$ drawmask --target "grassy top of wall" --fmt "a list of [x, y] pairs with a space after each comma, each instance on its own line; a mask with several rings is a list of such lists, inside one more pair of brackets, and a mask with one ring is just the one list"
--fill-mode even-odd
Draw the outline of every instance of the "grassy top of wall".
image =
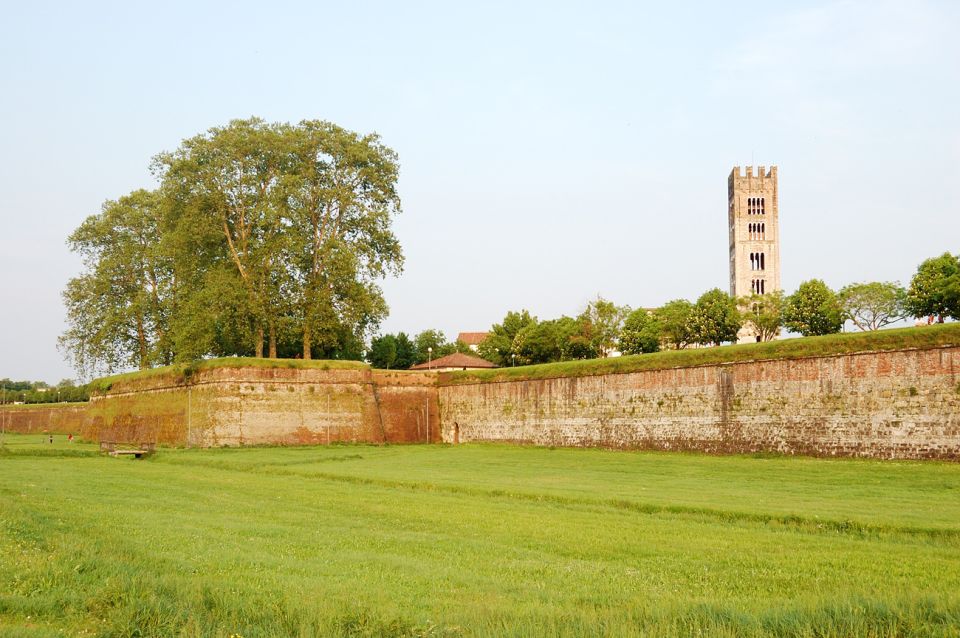
[[846, 333], [817, 337], [795, 338], [763, 343], [754, 343], [685, 350], [673, 350], [648, 354], [484, 370], [448, 372], [440, 374], [440, 385], [451, 385], [599, 375], [762, 360], [784, 360], [865, 352], [928, 348], [960, 345], [960, 322], [954, 323], [867, 332]]
[[86, 402], [53, 402], [51, 403], [17, 404], [19, 405], [9, 404], [0, 405], [0, 410], [17, 410], [58, 409], [86, 407], [90, 404]]
[[370, 365], [359, 361], [329, 360], [276, 359], [244, 357], [224, 357], [197, 361], [189, 363], [148, 369], [105, 377], [92, 381], [89, 385], [91, 392], [105, 393], [117, 386], [146, 381], [167, 381], [171, 383], [180, 383], [188, 381], [193, 375], [203, 370], [222, 368], [273, 368], [339, 370], [368, 370]]

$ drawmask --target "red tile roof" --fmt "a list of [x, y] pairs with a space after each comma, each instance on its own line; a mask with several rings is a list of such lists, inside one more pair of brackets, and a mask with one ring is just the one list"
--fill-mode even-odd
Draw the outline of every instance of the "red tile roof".
[[457, 338], [457, 341], [461, 341], [467, 345], [478, 345], [482, 342], [489, 336], [489, 332], [460, 332]]
[[454, 353], [431, 361], [412, 366], [411, 370], [441, 369], [446, 368], [464, 368], [468, 369], [485, 368], [494, 368], [498, 366], [486, 360], [481, 358], [460, 353]]

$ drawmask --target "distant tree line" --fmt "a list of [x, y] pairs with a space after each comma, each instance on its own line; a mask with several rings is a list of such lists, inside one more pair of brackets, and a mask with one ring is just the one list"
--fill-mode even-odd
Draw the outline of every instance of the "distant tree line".
[[396, 188], [399, 167], [396, 152], [383, 145], [377, 135], [361, 135], [322, 120], [278, 125], [254, 118], [238, 120], [183, 141], [177, 150], [155, 156], [151, 168], [161, 184], [155, 191], [139, 190], [106, 203], [69, 236], [68, 245], [83, 258], [84, 272], [69, 281], [63, 294], [69, 327], [59, 341], [81, 374], [108, 372], [131, 367], [142, 368], [211, 356], [250, 356], [361, 359], [366, 341], [388, 312], [378, 281], [401, 271], [404, 256], [390, 224], [401, 207]]
[[8, 378], [0, 379], [0, 404], [21, 403], [35, 404], [40, 403], [71, 402], [80, 402], [89, 400], [89, 388], [85, 385], [78, 385], [71, 379], [61, 380], [57, 385], [52, 386], [42, 381], [14, 381]]
[[508, 312], [501, 323], [493, 325], [487, 338], [478, 348], [480, 356], [501, 366], [542, 363], [603, 357], [614, 351], [631, 354], [716, 345], [736, 341], [738, 332], [746, 326], [761, 342], [773, 339], [784, 329], [806, 336], [824, 335], [840, 332], [848, 320], [859, 330], [875, 330], [910, 317], [926, 318], [928, 323], [942, 322], [947, 318], [960, 319], [960, 256], [945, 254], [922, 262], [907, 289], [894, 282], [870, 282], [850, 284], [835, 292], [819, 279], [804, 281], [793, 294], [787, 295], [780, 291], [736, 299], [718, 288], [707, 291], [694, 302], [683, 299], [673, 300], [658, 308], [631, 309], [598, 297], [577, 316], [540, 321], [526, 310]]

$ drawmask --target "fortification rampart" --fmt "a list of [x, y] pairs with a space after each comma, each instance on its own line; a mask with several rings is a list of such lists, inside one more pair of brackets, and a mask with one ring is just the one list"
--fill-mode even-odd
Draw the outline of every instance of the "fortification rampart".
[[782, 360], [756, 361], [589, 376], [468, 383], [461, 377], [454, 386], [441, 379], [440, 393], [442, 437], [445, 442], [494, 441], [559, 446], [596, 446], [719, 453], [772, 452], [826, 456], [840, 455], [885, 458], [960, 458], [960, 346], [872, 352]]
[[435, 373], [373, 371], [363, 366], [342, 369], [267, 367], [214, 367], [200, 370], [186, 378], [178, 375], [158, 375], [115, 384], [104, 394], [96, 397], [90, 403], [91, 420], [83, 435], [92, 440], [153, 441], [164, 444], [200, 446], [259, 444], [319, 444], [339, 442], [435, 442], [439, 440], [439, 420]]
[[13, 433], [33, 434], [38, 433], [67, 434], [80, 434], [85, 428], [89, 427], [91, 417], [87, 408], [87, 404], [39, 404], [27, 406], [21, 405], [0, 408], [0, 430]]
[[20, 406], [0, 410], [0, 424], [8, 432], [74, 432], [87, 439], [201, 446], [257, 444], [391, 443], [496, 441], [561, 446], [596, 446], [723, 453], [772, 452], [826, 456], [960, 459], [960, 323], [944, 326], [707, 349], [477, 372], [436, 373], [374, 370], [360, 363], [223, 360], [149, 371], [96, 382], [101, 391], [87, 406]]

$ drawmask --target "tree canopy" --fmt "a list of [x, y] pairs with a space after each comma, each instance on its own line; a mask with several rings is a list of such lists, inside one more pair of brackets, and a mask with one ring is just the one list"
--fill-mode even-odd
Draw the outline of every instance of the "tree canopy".
[[742, 297], [739, 302], [743, 324], [747, 327], [763, 342], [770, 341], [778, 335], [783, 324], [783, 318], [784, 296], [782, 291], [773, 291], [773, 292]]
[[634, 310], [626, 317], [620, 337], [620, 349], [625, 354], [638, 354], [659, 351], [663, 329], [653, 311], [642, 308]]
[[825, 335], [840, 332], [843, 324], [843, 312], [836, 295], [822, 280], [814, 279], [801, 283], [796, 292], [786, 298], [783, 314], [784, 326], [805, 336]]
[[328, 122], [306, 120], [296, 125], [272, 124], [255, 118], [235, 121], [184, 141], [175, 151], [157, 155], [152, 166], [162, 185], [156, 192], [139, 191], [104, 205], [103, 212], [88, 219], [71, 237], [70, 246], [84, 257], [85, 271], [67, 284], [68, 330], [60, 341], [80, 369], [110, 371], [129, 366], [141, 367], [214, 355], [282, 356], [360, 358], [364, 343], [388, 311], [378, 281], [401, 272], [404, 256], [390, 224], [401, 208], [396, 186], [399, 169], [396, 154], [374, 134], [361, 135]]
[[906, 304], [906, 291], [896, 283], [888, 282], [852, 283], [837, 292], [845, 317], [861, 330], [876, 330], [902, 319], [907, 315]]
[[718, 345], [724, 342], [736, 342], [738, 331], [743, 323], [734, 298], [722, 290], [716, 288], [706, 292], [699, 297], [690, 314], [689, 321], [692, 341], [697, 343]]
[[947, 315], [960, 320], [960, 256], [954, 256], [949, 253], [945, 253], [941, 256], [928, 259], [921, 263], [909, 286], [906, 303], [908, 312], [915, 317], [934, 316], [941, 323]]

